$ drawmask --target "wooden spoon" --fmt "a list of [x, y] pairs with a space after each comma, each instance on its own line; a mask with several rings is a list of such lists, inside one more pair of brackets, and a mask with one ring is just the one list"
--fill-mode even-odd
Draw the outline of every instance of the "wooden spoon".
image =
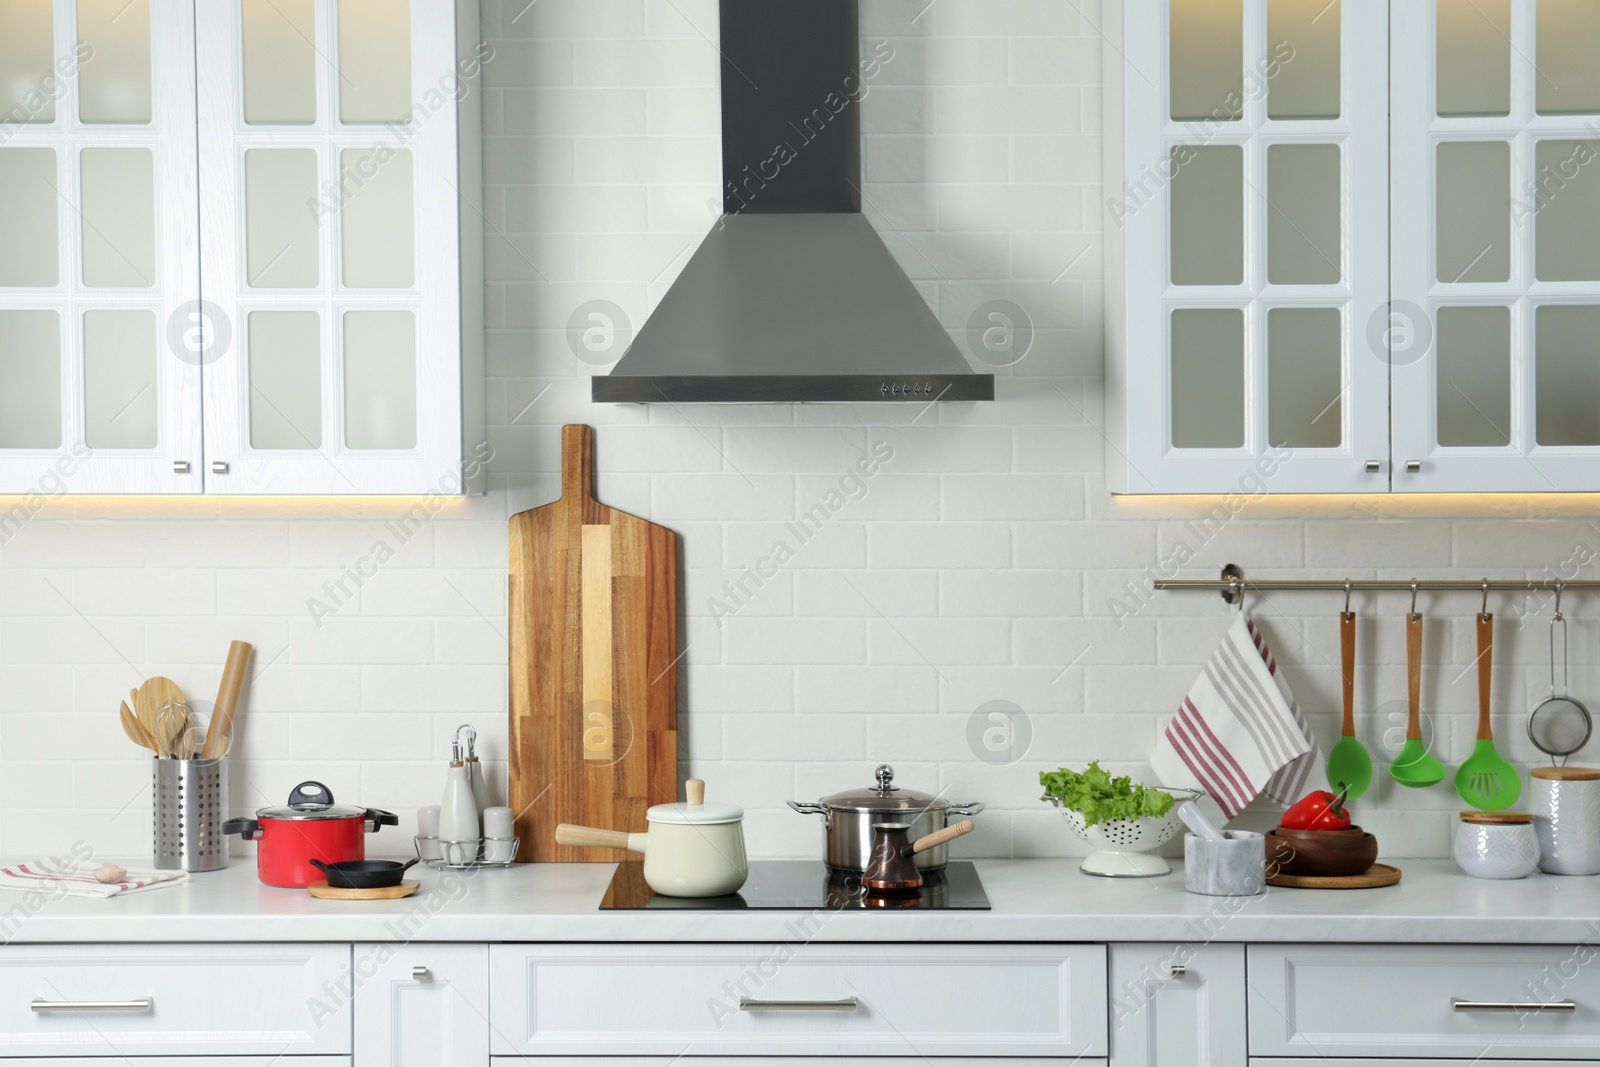
[[134, 743], [153, 751], [158, 750], [155, 741], [145, 730], [126, 702], [121, 702], [120, 707], [120, 720], [125, 733]]
[[134, 707], [141, 723], [153, 739], [159, 739], [158, 718], [160, 709], [169, 703], [183, 703], [185, 699], [181, 689], [170, 679], [158, 675], [146, 679], [135, 693]]

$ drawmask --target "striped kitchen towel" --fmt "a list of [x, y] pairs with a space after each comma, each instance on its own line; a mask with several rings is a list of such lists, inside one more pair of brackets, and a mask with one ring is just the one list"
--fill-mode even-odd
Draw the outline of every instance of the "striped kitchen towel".
[[1239, 615], [1204, 668], [1160, 738], [1150, 764], [1161, 785], [1201, 789], [1213, 797], [1229, 820], [1243, 810], [1260, 792], [1285, 806], [1302, 797], [1312, 771], [1322, 763], [1318, 746], [1259, 629], [1249, 617]]
[[101, 883], [93, 875], [91, 868], [69, 861], [33, 860], [0, 866], [0, 889], [39, 893], [48, 896], [75, 896], [105, 898], [185, 883], [190, 877], [185, 871], [128, 869], [122, 881], [113, 883]]

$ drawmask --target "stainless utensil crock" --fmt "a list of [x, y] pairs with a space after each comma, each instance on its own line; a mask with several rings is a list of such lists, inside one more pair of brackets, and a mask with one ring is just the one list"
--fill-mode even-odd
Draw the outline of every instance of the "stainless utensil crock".
[[[826, 864], [836, 870], [861, 872], [870, 866], [876, 825], [908, 823], [908, 837], [914, 841], [945, 829], [953, 816], [978, 815], [986, 806], [981, 802], [953, 803], [940, 797], [893, 785], [893, 769], [886, 764], [876, 768], [876, 786], [832, 794], [814, 802], [788, 801], [790, 807], [801, 814], [820, 814], [823, 818]], [[939, 844], [915, 855], [916, 868], [924, 872], [942, 870], [948, 862], [947, 845]]]

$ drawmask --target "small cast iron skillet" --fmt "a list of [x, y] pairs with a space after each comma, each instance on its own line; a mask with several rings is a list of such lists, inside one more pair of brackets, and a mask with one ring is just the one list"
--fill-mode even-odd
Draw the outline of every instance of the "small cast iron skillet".
[[405, 862], [389, 860], [369, 860], [349, 861], [326, 864], [316, 858], [308, 861], [325, 873], [328, 886], [335, 888], [360, 889], [393, 887], [401, 884], [403, 873], [419, 861], [415, 858]]

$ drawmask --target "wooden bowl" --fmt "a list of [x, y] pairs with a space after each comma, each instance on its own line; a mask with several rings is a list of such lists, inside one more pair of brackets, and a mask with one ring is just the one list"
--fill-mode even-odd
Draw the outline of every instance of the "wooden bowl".
[[1376, 837], [1355, 827], [1342, 831], [1296, 831], [1280, 827], [1266, 835], [1267, 870], [1290, 875], [1309, 876], [1345, 876], [1363, 873], [1375, 863], [1378, 853]]

